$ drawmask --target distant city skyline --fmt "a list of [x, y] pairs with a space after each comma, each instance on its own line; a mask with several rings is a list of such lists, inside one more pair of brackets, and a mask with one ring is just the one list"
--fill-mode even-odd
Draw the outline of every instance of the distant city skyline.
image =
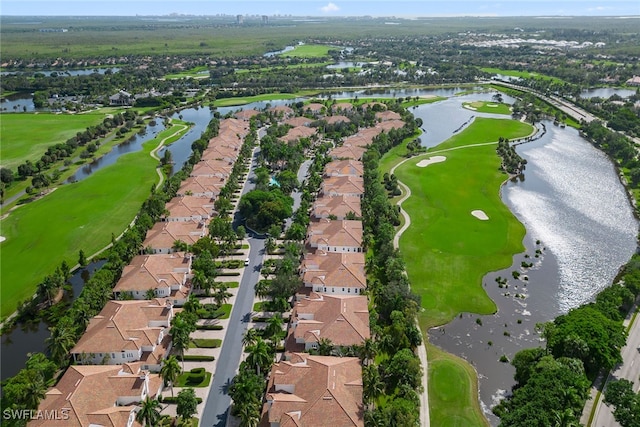
[[173, 0], [19, 0], [2, 0], [0, 4], [0, 16], [104, 16], [167, 15], [173, 14], [186, 15], [261, 15], [324, 16], [392, 16], [403, 17], [428, 16], [640, 16], [640, 0], [505, 0], [490, 1], [480, 0], [402, 0], [398, 1], [384, 0], [333, 0], [329, 1], [303, 0], [189, 0], [185, 1]]

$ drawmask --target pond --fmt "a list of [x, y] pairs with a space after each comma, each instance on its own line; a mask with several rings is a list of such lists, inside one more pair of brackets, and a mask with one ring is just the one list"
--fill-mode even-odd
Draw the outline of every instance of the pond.
[[[568, 310], [593, 299], [598, 292], [610, 284], [619, 269], [635, 251], [638, 226], [626, 193], [610, 160], [571, 128], [560, 128], [546, 121], [547, 133], [534, 142], [517, 146], [517, 152], [528, 161], [524, 176], [507, 182], [502, 189], [502, 200], [526, 227], [525, 252], [514, 256], [512, 265], [504, 270], [489, 273], [482, 279], [482, 285], [498, 306], [498, 313], [490, 316], [481, 316], [464, 313], [449, 324], [430, 330], [429, 338], [432, 343], [469, 361], [478, 372], [481, 404], [492, 425], [500, 423], [489, 409], [508, 393], [514, 384], [512, 365], [499, 362], [503, 354], [510, 359], [521, 349], [543, 345], [535, 331], [536, 323], [549, 321]], [[454, 108], [448, 109], [445, 100], [440, 111], [425, 105], [421, 113], [427, 133], [445, 137], [456, 123], [466, 120], [469, 113], [463, 110], [456, 114]], [[509, 288], [501, 288], [496, 281], [498, 276], [509, 279]], [[515, 270], [529, 279], [517, 280], [512, 277]], [[427, 146], [437, 145], [437, 139], [427, 139]], [[533, 263], [532, 268], [522, 268], [522, 262]], [[449, 114], [449, 122], [442, 120], [441, 114]]]

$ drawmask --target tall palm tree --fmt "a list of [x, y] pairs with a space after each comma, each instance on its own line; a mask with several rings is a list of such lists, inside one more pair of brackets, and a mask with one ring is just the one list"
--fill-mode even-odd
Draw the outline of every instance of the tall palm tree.
[[22, 402], [27, 409], [37, 409], [40, 402], [46, 395], [47, 385], [42, 374], [33, 370], [29, 370], [29, 374], [30, 380], [24, 384], [24, 387], [22, 393]]
[[333, 344], [330, 339], [326, 338], [319, 338], [317, 350], [318, 354], [324, 356], [329, 356], [334, 347]]
[[362, 344], [359, 348], [359, 356], [364, 365], [368, 365], [375, 357], [377, 353], [377, 343], [371, 338], [366, 338]]
[[375, 399], [383, 393], [384, 389], [384, 384], [381, 379], [378, 369], [375, 365], [368, 365], [364, 367], [362, 372], [363, 376], [363, 400], [365, 404], [374, 406]]
[[243, 338], [242, 342], [245, 347], [251, 346], [255, 344], [258, 338], [260, 338], [260, 334], [257, 330], [252, 328], [247, 330], [244, 335]]
[[183, 371], [184, 369], [184, 351], [189, 348], [190, 340], [190, 334], [189, 325], [184, 321], [182, 319], [174, 318], [174, 320], [170, 333], [172, 337], [172, 347], [179, 351], [182, 357]]
[[265, 338], [270, 338], [278, 344], [284, 332], [283, 330], [284, 322], [282, 317], [279, 312], [266, 320], [267, 325], [264, 331]]
[[255, 344], [246, 348], [246, 349], [249, 354], [246, 359], [248, 364], [255, 367], [258, 375], [262, 375], [260, 373], [270, 368], [273, 361], [273, 356], [269, 347], [267, 343], [262, 339], [258, 338]]
[[165, 359], [160, 371], [160, 376], [163, 378], [165, 385], [170, 384], [172, 398], [174, 395], [173, 386], [178, 377], [182, 370], [176, 357], [174, 356], [170, 356]]
[[62, 324], [65, 322], [61, 322], [57, 325], [49, 328], [51, 335], [46, 340], [48, 349], [53, 359], [58, 363], [60, 363], [68, 358], [70, 350], [72, 349], [76, 341], [75, 329], [71, 326]]
[[156, 426], [160, 418], [160, 404], [157, 399], [152, 399], [148, 394], [144, 401], [140, 401], [140, 409], [136, 415], [136, 420], [144, 425], [149, 427]]
[[240, 419], [240, 427], [257, 427], [259, 423], [260, 419], [260, 409], [253, 402], [242, 404], [238, 409], [238, 416]]

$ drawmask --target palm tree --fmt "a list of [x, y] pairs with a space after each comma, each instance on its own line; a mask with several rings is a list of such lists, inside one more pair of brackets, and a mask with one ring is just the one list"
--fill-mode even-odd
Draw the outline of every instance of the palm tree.
[[245, 333], [242, 341], [243, 345], [247, 347], [250, 346], [255, 345], [256, 342], [260, 337], [258, 330], [251, 328], [253, 329], [248, 329]]
[[180, 367], [179, 363], [175, 356], [170, 356], [166, 359], [165, 359], [160, 371], [160, 376], [163, 378], [165, 385], [170, 384], [171, 388], [171, 392], [172, 398], [174, 395], [173, 386], [178, 376], [182, 371]]
[[251, 402], [243, 404], [238, 407], [238, 416], [240, 419], [240, 427], [257, 427], [259, 423], [260, 419], [260, 415], [259, 408], [255, 407], [257, 406]]
[[257, 374], [261, 376], [261, 372], [270, 368], [273, 361], [273, 356], [269, 347], [266, 342], [262, 338], [258, 338], [255, 344], [246, 348], [246, 349], [249, 354], [247, 357], [247, 363], [251, 366], [255, 366]]
[[136, 415], [136, 420], [144, 425], [149, 427], [156, 426], [160, 418], [160, 404], [157, 399], [152, 399], [148, 394], [144, 401], [140, 402], [140, 409]]
[[330, 339], [325, 338], [321, 338], [318, 342], [318, 346], [317, 350], [319, 355], [328, 356], [329, 356], [331, 352], [333, 349], [333, 344]]
[[68, 357], [70, 351], [76, 343], [76, 337], [74, 328], [72, 326], [63, 324], [66, 322], [61, 322], [57, 325], [49, 328], [51, 335], [46, 340], [48, 349], [53, 359], [58, 363], [60, 363]]
[[277, 345], [282, 338], [284, 332], [283, 330], [284, 322], [282, 317], [280, 313], [278, 313], [266, 320], [267, 325], [264, 331], [264, 338], [271, 338]]
[[362, 344], [359, 348], [359, 356], [364, 365], [368, 365], [375, 357], [377, 353], [377, 345], [375, 341], [371, 338], [366, 338]]
[[27, 409], [37, 409], [41, 400], [46, 396], [47, 386], [42, 374], [33, 370], [28, 370], [29, 374], [30, 380], [24, 383], [24, 387], [22, 391], [22, 400]]
[[207, 291], [207, 295], [208, 295], [208, 291], [210, 287], [209, 282], [207, 277], [203, 272], [198, 270], [194, 270], [194, 275], [192, 279], [192, 284], [195, 290], [196, 289], [204, 289]]
[[190, 332], [189, 325], [185, 321], [180, 318], [174, 318], [174, 321], [170, 333], [172, 337], [172, 345], [176, 350], [180, 352], [182, 360], [183, 368], [184, 371], [184, 351], [189, 348], [190, 340]]
[[379, 371], [375, 365], [368, 365], [363, 368], [363, 399], [364, 403], [368, 405], [374, 403], [376, 398], [382, 394], [384, 390], [384, 385], [380, 377]]

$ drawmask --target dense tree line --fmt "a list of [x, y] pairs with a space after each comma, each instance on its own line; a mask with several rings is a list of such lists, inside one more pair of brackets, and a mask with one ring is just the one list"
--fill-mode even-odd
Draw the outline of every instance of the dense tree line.
[[420, 306], [419, 297], [412, 293], [400, 252], [393, 247], [394, 226], [399, 223], [397, 207], [390, 204], [386, 190], [381, 181], [378, 166], [381, 155], [413, 133], [415, 124], [410, 114], [402, 114], [408, 125], [399, 131], [379, 135], [363, 157], [365, 192], [362, 205], [366, 247], [372, 252], [366, 259], [367, 281], [367, 292], [373, 302], [373, 307], [370, 311], [370, 325], [377, 352], [384, 355], [379, 364], [368, 364], [363, 371], [363, 394], [366, 407], [365, 426], [419, 426], [419, 394], [422, 390], [421, 383], [422, 369], [415, 349], [422, 343], [422, 336], [416, 325], [417, 314]]
[[[6, 380], [3, 385], [2, 407], [13, 409], [36, 409], [52, 381], [53, 375], [58, 369], [65, 369], [69, 363], [69, 352], [84, 332], [91, 318], [100, 312], [112, 295], [112, 289], [120, 278], [123, 269], [140, 250], [146, 233], [165, 212], [165, 205], [176, 193], [182, 180], [188, 176], [193, 166], [201, 156], [203, 147], [217, 133], [218, 121], [214, 119], [198, 141], [193, 144], [194, 152], [181, 171], [168, 179], [160, 190], [154, 191], [144, 203], [137, 215], [133, 226], [126, 230], [120, 239], [112, 241], [112, 247], [105, 252], [106, 263], [85, 283], [82, 292], [69, 308], [61, 312], [61, 316], [56, 319], [50, 319], [53, 324], [49, 329], [51, 334], [47, 341], [48, 351], [48, 360], [41, 354], [32, 355], [25, 368], [15, 376]], [[19, 320], [37, 318], [37, 299], [22, 302], [19, 312]], [[23, 425], [26, 420], [10, 420], [7, 425]], [[64, 274], [64, 268], [60, 268], [54, 275]]]
[[[502, 427], [568, 425], [572, 422], [578, 425], [583, 406], [588, 396], [589, 386], [600, 370], [608, 371], [622, 361], [620, 351], [626, 340], [626, 332], [622, 324], [623, 319], [640, 293], [640, 263], [637, 255], [624, 268], [620, 283], [616, 283], [600, 292], [594, 302], [585, 304], [554, 320], [538, 327], [546, 341], [546, 347], [521, 350], [515, 356], [511, 364], [516, 368], [515, 378], [516, 382], [511, 394], [494, 408], [494, 413], [500, 417]], [[611, 397], [613, 404], [624, 405], [623, 401]], [[564, 424], [557, 424], [561, 419]]]

